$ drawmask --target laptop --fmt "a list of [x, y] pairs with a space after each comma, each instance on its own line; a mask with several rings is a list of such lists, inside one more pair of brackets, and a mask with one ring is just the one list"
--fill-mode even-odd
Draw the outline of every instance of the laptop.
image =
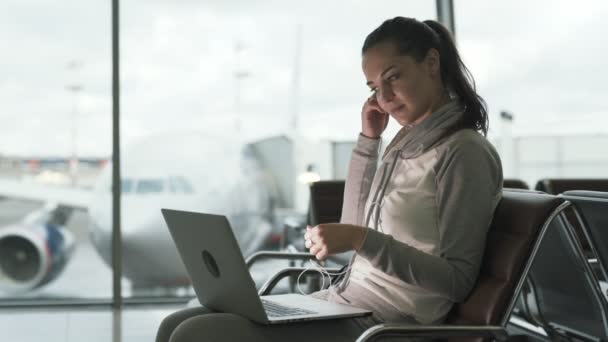
[[303, 321], [352, 317], [369, 315], [371, 311], [318, 299], [298, 294], [292, 294], [259, 296], [230, 225], [226, 216], [167, 209], [160, 209], [183, 262], [191, 278], [195, 292], [200, 303], [206, 307], [216, 311], [236, 314], [258, 323], [267, 324], [274, 324]]

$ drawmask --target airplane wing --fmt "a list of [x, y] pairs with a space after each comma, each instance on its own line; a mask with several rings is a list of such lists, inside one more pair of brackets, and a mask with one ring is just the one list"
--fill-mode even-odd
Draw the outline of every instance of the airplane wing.
[[84, 189], [67, 187], [63, 186], [47, 185], [34, 182], [10, 180], [0, 180], [0, 197], [14, 198], [39, 201], [77, 208], [88, 209], [92, 195], [92, 191]]

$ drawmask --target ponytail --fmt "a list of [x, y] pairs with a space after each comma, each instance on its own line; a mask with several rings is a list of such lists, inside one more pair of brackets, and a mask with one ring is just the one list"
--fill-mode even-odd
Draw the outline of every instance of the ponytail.
[[485, 136], [489, 126], [486, 103], [476, 92], [474, 78], [461, 59], [450, 33], [442, 24], [432, 20], [421, 22], [412, 18], [396, 17], [386, 21], [367, 36], [362, 49], [362, 54], [380, 42], [391, 41], [395, 43], [400, 54], [412, 56], [418, 63], [424, 59], [431, 48], [435, 48], [440, 53], [440, 73], [442, 81], [449, 91], [456, 94], [464, 109], [464, 116], [459, 128], [471, 128], [480, 132]]
[[465, 108], [465, 115], [463, 121], [463, 126], [473, 128], [487, 136], [489, 122], [487, 114], [487, 109], [485, 101], [476, 92], [474, 79], [472, 75], [461, 59], [455, 45], [450, 33], [444, 26], [437, 22], [432, 20], [423, 21], [424, 24], [429, 26], [439, 37], [441, 74], [442, 81], [458, 96]]

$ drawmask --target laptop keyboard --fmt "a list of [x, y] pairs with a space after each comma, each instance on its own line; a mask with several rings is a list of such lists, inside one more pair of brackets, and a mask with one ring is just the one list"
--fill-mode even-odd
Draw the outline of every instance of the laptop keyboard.
[[263, 305], [268, 317], [278, 317], [291, 316], [311, 314], [315, 314], [316, 312], [303, 309], [296, 308], [282, 305], [274, 302], [263, 299], [261, 299]]

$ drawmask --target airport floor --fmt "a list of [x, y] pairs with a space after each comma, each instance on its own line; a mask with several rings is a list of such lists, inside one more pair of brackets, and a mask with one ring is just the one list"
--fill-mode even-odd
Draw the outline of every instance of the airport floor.
[[0, 308], [0, 331], [2, 341], [27, 342], [76, 342], [149, 342], [154, 341], [157, 329], [160, 323], [165, 316], [184, 307], [184, 304], [178, 304], [164, 305], [145, 306], [137, 305], [131, 307], [127, 306], [121, 310], [114, 310], [109, 307], [99, 307], [56, 308], [44, 309], [38, 308], [18, 309]]
[[[114, 310], [108, 307], [45, 309], [11, 309], [5, 308], [0, 310], [0, 333], [3, 341], [24, 342], [82, 342], [154, 342], [157, 329], [162, 319], [171, 313], [185, 307], [184, 304], [162, 305], [145, 305], [127, 306], [121, 310]], [[520, 336], [515, 341], [548, 342], [546, 335], [542, 329], [531, 326], [518, 319], [519, 327], [510, 324], [508, 328], [509, 334]], [[529, 331], [521, 330], [521, 326], [525, 326]]]

